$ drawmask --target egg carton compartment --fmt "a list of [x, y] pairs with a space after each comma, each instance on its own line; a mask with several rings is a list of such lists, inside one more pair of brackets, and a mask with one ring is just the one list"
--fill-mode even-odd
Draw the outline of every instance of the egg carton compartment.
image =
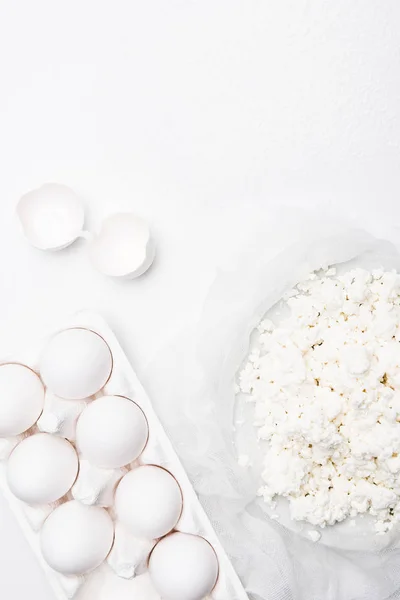
[[58, 600], [133, 600], [244, 600], [248, 597], [205, 512], [145, 392], [112, 331], [99, 315], [83, 311], [69, 319], [37, 345], [0, 360], [0, 486], [53, 588]]

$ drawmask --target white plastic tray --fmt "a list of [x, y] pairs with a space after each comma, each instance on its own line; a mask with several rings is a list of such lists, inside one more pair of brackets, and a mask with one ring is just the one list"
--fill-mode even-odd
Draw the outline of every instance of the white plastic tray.
[[[217, 584], [210, 597], [213, 600], [248, 600], [248, 597], [202, 507], [181, 463], [152, 407], [150, 400], [129, 363], [115, 336], [104, 320], [98, 315], [86, 311], [77, 314], [65, 322], [57, 330], [53, 331], [33, 348], [22, 350], [12, 356], [3, 357], [0, 362], [20, 362], [37, 370], [39, 356], [49, 336], [63, 329], [74, 327], [81, 327], [89, 329], [101, 335], [109, 345], [114, 359], [114, 364], [112, 376], [100, 394], [127, 396], [136, 402], [143, 410], [148, 420], [150, 435], [148, 445], [139, 460], [140, 464], [158, 464], [168, 469], [175, 477], [181, 486], [184, 502], [184, 510], [176, 529], [183, 532], [201, 535], [209, 541], [216, 552], [219, 562], [220, 572]], [[5, 475], [6, 459], [0, 462], [0, 487], [48, 578], [58, 600], [103, 600], [159, 600], [159, 596], [154, 589], [147, 572], [130, 580], [119, 577], [106, 562], [84, 578], [66, 578], [53, 571], [42, 558], [39, 542], [40, 535], [31, 525], [26, 515], [26, 506], [12, 495], [7, 486]]]

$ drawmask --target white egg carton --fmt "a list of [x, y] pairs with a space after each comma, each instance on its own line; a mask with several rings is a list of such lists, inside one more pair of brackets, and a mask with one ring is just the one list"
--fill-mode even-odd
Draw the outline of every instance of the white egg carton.
[[[219, 572], [216, 585], [206, 598], [212, 600], [249, 600], [247, 595], [194, 491], [185, 471], [152, 407], [151, 403], [113, 333], [101, 316], [88, 312], [81, 312], [74, 316], [32, 349], [24, 350], [13, 356], [2, 358], [0, 364], [16, 362], [27, 366], [39, 373], [39, 360], [48, 341], [57, 332], [71, 328], [81, 328], [90, 330], [100, 335], [110, 348], [113, 360], [113, 367], [111, 376], [102, 390], [85, 401], [60, 401], [47, 393], [43, 413], [38, 422], [27, 432], [18, 437], [0, 438], [0, 487], [45, 572], [58, 600], [133, 600], [158, 600], [162, 597], [157, 592], [147, 569], [149, 556], [156, 542], [131, 536], [121, 523], [117, 522], [113, 506], [115, 488], [124, 474], [129, 470], [141, 465], [154, 465], [162, 467], [171, 473], [179, 484], [183, 501], [183, 510], [174, 530], [203, 538], [209, 542], [217, 556]], [[147, 420], [149, 431], [147, 445], [137, 461], [122, 469], [92, 469], [86, 460], [81, 462], [78, 478], [73, 487], [59, 502], [49, 505], [31, 506], [17, 499], [10, 490], [7, 481], [7, 462], [12, 451], [19, 441], [40, 431], [68, 438], [74, 446], [76, 422], [83, 409], [92, 401], [104, 395], [123, 396], [133, 400], [143, 411]], [[59, 505], [67, 502], [73, 498], [84, 504], [103, 506], [112, 517], [115, 528], [114, 544], [106, 560], [98, 567], [85, 575], [63, 575], [52, 569], [44, 559], [41, 549], [41, 529], [46, 519]], [[187, 568], [183, 559], [182, 578], [188, 577]], [[168, 559], [162, 567], [168, 573]], [[193, 589], [193, 600], [199, 598]], [[196, 572], [194, 579], [201, 576]]]

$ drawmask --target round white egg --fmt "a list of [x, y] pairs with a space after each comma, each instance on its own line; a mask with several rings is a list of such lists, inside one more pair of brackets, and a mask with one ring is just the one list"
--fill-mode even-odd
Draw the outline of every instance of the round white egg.
[[182, 495], [180, 487], [174, 477], [163, 468], [151, 465], [145, 465], [132, 470], [124, 476], [117, 487], [115, 499], [115, 510], [118, 519], [134, 536], [149, 539], [157, 539], [167, 534], [176, 526], [182, 511]]
[[82, 575], [96, 568], [105, 560], [111, 549], [114, 537], [114, 526], [111, 518], [105, 509], [98, 507], [86, 506], [76, 501], [71, 501], [61, 505], [53, 511], [44, 523], [41, 533], [41, 548], [44, 559], [54, 570], [65, 575]]
[[90, 403], [80, 416], [77, 424], [76, 435], [77, 446], [82, 456], [95, 466], [106, 468], [118, 468], [124, 466], [137, 459], [142, 452], [146, 444], [148, 436], [148, 424], [143, 412], [136, 403], [122, 396], [104, 396]]
[[47, 344], [42, 354], [40, 364], [40, 372], [45, 385], [56, 395], [64, 399], [73, 400], [80, 400], [94, 395], [104, 387], [111, 375], [113, 363], [112, 355], [109, 347], [102, 337], [92, 331], [81, 328], [71, 328], [54, 335]]
[[149, 573], [156, 590], [164, 600], [201, 600], [213, 590], [217, 581], [219, 569], [217, 557], [211, 545], [202, 537], [183, 533], [175, 532], [164, 538], [156, 545], [150, 557], [149, 564]]
[[7, 465], [7, 481], [10, 489], [17, 498], [29, 504], [46, 504], [54, 502], [62, 497], [70, 490], [76, 479], [79, 466], [77, 453], [74, 448], [66, 439], [45, 433], [38, 433], [27, 438], [18, 444], [10, 456]]
[[21, 434], [35, 424], [39, 417], [43, 409], [45, 393], [43, 384], [37, 374], [29, 368], [23, 365], [11, 363], [0, 365], [0, 437], [8, 437]]

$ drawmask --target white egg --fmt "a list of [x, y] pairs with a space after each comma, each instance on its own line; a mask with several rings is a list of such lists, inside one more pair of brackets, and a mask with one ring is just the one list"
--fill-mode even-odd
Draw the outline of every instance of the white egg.
[[105, 560], [111, 549], [114, 537], [114, 526], [111, 518], [105, 509], [99, 507], [85, 506], [76, 501], [70, 501], [56, 508], [45, 521], [41, 533], [41, 548], [44, 559], [54, 570], [65, 575], [82, 575], [96, 568]]
[[78, 449], [83, 457], [95, 466], [112, 469], [124, 466], [137, 459], [145, 447], [148, 436], [148, 426], [146, 417], [137, 404], [127, 398], [120, 396], [104, 396], [94, 401], [83, 411], [78, 420], [76, 432], [76, 440]]
[[92, 331], [81, 328], [72, 328], [60, 332], [52, 337], [47, 344], [42, 354], [40, 364], [40, 373], [45, 384], [53, 393], [61, 398], [71, 400], [79, 400], [92, 396], [103, 388], [111, 375], [113, 363], [112, 355], [109, 347], [102, 337]]
[[145, 465], [132, 470], [123, 477], [117, 488], [115, 499], [115, 509], [118, 520], [135, 536], [150, 539], [160, 538], [168, 533], [176, 526], [182, 511], [182, 495], [180, 487], [174, 477], [163, 468], [151, 465]]
[[54, 502], [66, 494], [71, 488], [75, 481], [78, 471], [78, 457], [74, 448], [66, 439], [45, 433], [38, 433], [27, 438], [20, 442], [11, 454], [7, 464], [7, 481], [10, 489], [17, 498], [29, 504], [46, 504]]
[[45, 393], [43, 384], [37, 374], [27, 367], [22, 364], [6, 364], [0, 365], [0, 437], [8, 437], [21, 434], [35, 424], [39, 417], [43, 409]]
[[155, 547], [150, 557], [149, 564], [149, 573], [155, 588], [164, 600], [203, 600], [213, 589], [217, 581], [219, 569], [217, 557], [212, 547], [204, 538], [179, 532], [175, 532], [162, 539]]
[[17, 206], [17, 211], [25, 236], [32, 245], [42, 250], [57, 250], [67, 247], [79, 237], [84, 224], [84, 210], [80, 199], [71, 189], [64, 185], [53, 183], [49, 183], [22, 196]]
[[130, 213], [121, 213], [110, 216], [103, 221], [100, 233], [91, 240], [89, 247], [89, 252], [94, 267], [105, 275], [129, 279], [137, 277], [145, 272], [152, 264], [155, 254], [155, 246], [151, 237], [149, 227], [144, 220]]

